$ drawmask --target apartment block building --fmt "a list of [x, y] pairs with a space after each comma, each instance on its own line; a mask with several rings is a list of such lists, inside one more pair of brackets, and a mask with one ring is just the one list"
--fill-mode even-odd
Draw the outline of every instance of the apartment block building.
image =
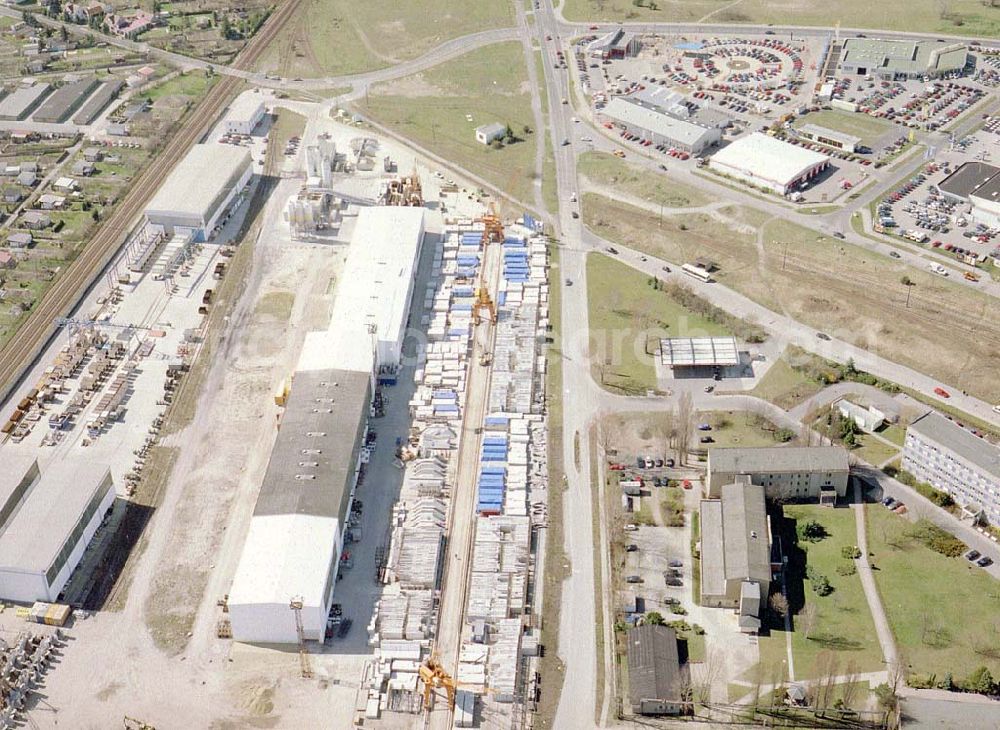
[[706, 479], [706, 497], [720, 498], [722, 486], [738, 481], [737, 477], [750, 476], [752, 483], [764, 487], [766, 499], [779, 501], [814, 500], [833, 502], [846, 494], [849, 478], [849, 464], [847, 450], [837, 446], [815, 447], [709, 448], [708, 453], [708, 473]]
[[901, 467], [918, 479], [948, 494], [970, 514], [983, 514], [992, 525], [1000, 525], [1000, 448], [935, 412], [928, 412], [909, 425], [905, 439]]

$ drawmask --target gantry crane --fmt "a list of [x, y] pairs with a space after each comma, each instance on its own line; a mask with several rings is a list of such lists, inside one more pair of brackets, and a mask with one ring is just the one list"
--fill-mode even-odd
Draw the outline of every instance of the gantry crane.
[[455, 698], [457, 681], [446, 672], [441, 663], [432, 655], [419, 669], [419, 676], [424, 686], [424, 708], [429, 711], [431, 704], [431, 697], [435, 689], [445, 689], [449, 705], [449, 709], [453, 710], [455, 705]]
[[487, 211], [481, 219], [484, 225], [483, 236], [482, 241], [485, 248], [491, 243], [502, 243], [504, 240], [504, 229], [500, 218], [496, 210], [495, 204], [491, 202], [487, 207]]
[[495, 323], [497, 318], [496, 307], [484, 282], [475, 290], [475, 301], [473, 307], [473, 319], [474, 325], [478, 326], [482, 321], [482, 310], [485, 309], [488, 316], [487, 321], [491, 323]]
[[294, 614], [298, 641], [301, 675], [304, 678], [311, 678], [313, 674], [311, 667], [307, 650], [305, 644], [304, 629], [301, 615], [301, 611], [303, 607], [303, 601], [300, 596], [290, 600], [290, 607]]
[[419, 676], [424, 686], [424, 711], [430, 711], [431, 698], [435, 690], [441, 689], [445, 691], [450, 711], [454, 710], [456, 702], [456, 692], [464, 686], [473, 687], [480, 692], [487, 693], [493, 693], [492, 689], [478, 685], [464, 685], [451, 676], [433, 655], [419, 668]]

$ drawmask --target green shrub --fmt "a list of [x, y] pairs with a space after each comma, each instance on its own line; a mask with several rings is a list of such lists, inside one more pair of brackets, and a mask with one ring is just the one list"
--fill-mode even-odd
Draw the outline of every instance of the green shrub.
[[815, 520], [810, 520], [797, 527], [798, 536], [802, 539], [812, 542], [816, 542], [820, 541], [828, 536], [828, 532], [822, 524]]
[[845, 576], [845, 577], [853, 575], [856, 573], [856, 566], [854, 562], [844, 562], [836, 568], [838, 575]]
[[856, 559], [861, 557], [861, 549], [857, 546], [844, 546], [841, 550], [842, 557], [851, 560]]
[[956, 537], [925, 519], [921, 519], [911, 528], [906, 531], [907, 536], [916, 540], [933, 550], [948, 557], [958, 557], [966, 551], [966, 545]]

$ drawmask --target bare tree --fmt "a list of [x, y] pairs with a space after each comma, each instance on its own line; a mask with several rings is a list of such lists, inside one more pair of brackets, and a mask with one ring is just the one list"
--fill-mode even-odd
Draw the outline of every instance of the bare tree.
[[804, 445], [809, 446], [813, 445], [814, 439], [819, 440], [819, 435], [814, 432], [813, 427], [819, 419], [821, 415], [821, 408], [815, 404], [811, 404], [804, 415], [801, 428], [801, 439]]
[[816, 660], [817, 687], [816, 700], [816, 709], [821, 712], [828, 708], [832, 703], [832, 696], [836, 681], [839, 662], [835, 652], [825, 650], [818, 654]]
[[664, 447], [665, 454], [675, 447], [677, 436], [676, 414], [673, 408], [669, 407], [663, 412], [660, 421], [660, 430], [663, 435], [665, 449]]
[[610, 422], [610, 417], [605, 411], [601, 411], [597, 414], [596, 423], [596, 438], [597, 444], [600, 450], [600, 458], [605, 459], [609, 453], [615, 450], [613, 438], [614, 432]]
[[678, 460], [680, 464], [686, 463], [687, 451], [693, 428], [693, 422], [694, 414], [692, 397], [689, 391], [684, 391], [679, 398], [678, 410], [677, 431], [679, 444], [678, 445]]
[[725, 655], [719, 649], [714, 649], [707, 652], [705, 660], [700, 666], [697, 679], [692, 678], [691, 682], [692, 688], [693, 701], [703, 704], [709, 703], [711, 697], [711, 690], [714, 684], [718, 682], [723, 675], [723, 669], [726, 665]]
[[858, 678], [859, 674], [859, 668], [857, 662], [853, 659], [849, 659], [846, 664], [845, 671], [845, 679], [846, 683], [843, 685], [842, 698], [845, 708], [851, 708], [856, 699], [859, 688]]
[[808, 639], [815, 627], [817, 615], [817, 610], [815, 604], [811, 603], [807, 603], [801, 612], [797, 616], [796, 620], [803, 633], [803, 636]]

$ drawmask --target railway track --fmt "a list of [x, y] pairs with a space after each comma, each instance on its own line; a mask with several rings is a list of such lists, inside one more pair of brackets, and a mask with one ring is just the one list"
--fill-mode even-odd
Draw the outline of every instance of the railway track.
[[[0, 352], [0, 401], [6, 399], [55, 333], [55, 318], [69, 314], [79, 303], [120, 249], [128, 231], [164, 178], [177, 163], [203, 135], [243, 84], [243, 79], [223, 75], [143, 172], [110, 216], [100, 227], [78, 256], [56, 280], [27, 319]], [[248, 42], [232, 65], [245, 70], [250, 68], [297, 10], [301, 0], [286, 0], [269, 18], [256, 36]]]

